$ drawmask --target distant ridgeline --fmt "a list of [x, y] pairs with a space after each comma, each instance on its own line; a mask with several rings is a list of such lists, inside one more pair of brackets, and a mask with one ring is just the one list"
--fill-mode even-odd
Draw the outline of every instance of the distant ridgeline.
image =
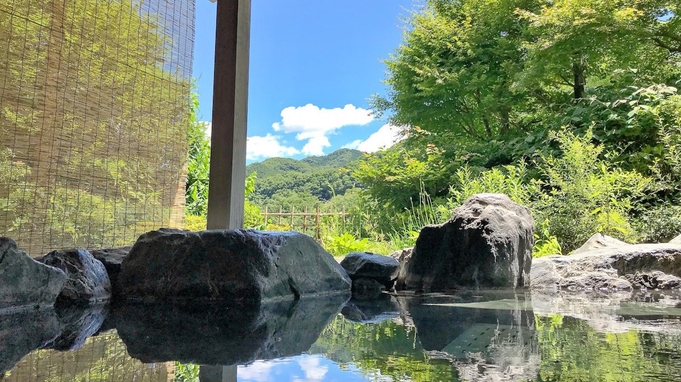
[[253, 201], [260, 206], [276, 207], [280, 206], [311, 207], [320, 202], [330, 201], [332, 197], [344, 195], [348, 189], [360, 188], [359, 183], [351, 176], [351, 170], [363, 155], [361, 151], [349, 149], [341, 149], [325, 156], [316, 156], [298, 160], [287, 158], [270, 158], [260, 162], [251, 164], [246, 167], [247, 176], [257, 171], [256, 190], [252, 197]]

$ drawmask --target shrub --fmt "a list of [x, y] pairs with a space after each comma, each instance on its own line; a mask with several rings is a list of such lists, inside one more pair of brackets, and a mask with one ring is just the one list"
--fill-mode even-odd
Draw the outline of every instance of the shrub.
[[645, 212], [638, 218], [634, 224], [640, 235], [639, 241], [653, 243], [664, 243], [668, 242], [672, 239], [681, 234], [681, 206], [674, 206], [666, 204]]

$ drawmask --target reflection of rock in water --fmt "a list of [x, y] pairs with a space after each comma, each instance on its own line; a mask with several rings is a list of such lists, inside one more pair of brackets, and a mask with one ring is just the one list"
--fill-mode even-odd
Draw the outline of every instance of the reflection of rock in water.
[[297, 355], [309, 349], [329, 322], [337, 315], [347, 298], [343, 296], [321, 298], [306, 298], [296, 301], [284, 301], [253, 307], [202, 305], [125, 305], [113, 308], [118, 334], [125, 343], [130, 355], [146, 363], [172, 360], [176, 361], [212, 365], [229, 365], [248, 362], [258, 359], [269, 359]]
[[540, 358], [531, 306], [524, 296], [511, 295], [510, 298], [481, 302], [467, 302], [449, 297], [400, 297], [400, 302], [412, 319], [421, 343], [431, 358], [444, 358], [450, 360], [457, 369], [462, 380], [487, 381], [512, 381], [536, 378], [540, 364]]
[[109, 308], [108, 304], [97, 304], [86, 306], [57, 306], [56, 311], [61, 327], [61, 334], [44, 347], [48, 348], [63, 351], [75, 350], [81, 347], [89, 337], [95, 334], [101, 327], [107, 315]]
[[4, 315], [0, 319], [0, 375], [11, 369], [26, 355], [34, 350], [39, 348], [59, 335], [60, 331], [59, 323], [56, 315], [53, 309], [19, 313], [18, 314]]
[[398, 318], [400, 313], [399, 307], [394, 297], [387, 294], [381, 294], [378, 299], [368, 300], [360, 300], [352, 299], [346, 303], [341, 312], [345, 318], [353, 322], [364, 323], [379, 323], [389, 319]]
[[623, 333], [633, 330], [681, 334], [678, 325], [667, 324], [657, 321], [663, 318], [673, 318], [678, 319], [681, 315], [681, 308], [676, 306], [681, 300], [681, 294], [678, 290], [672, 291], [620, 291], [616, 292], [586, 291], [552, 291], [532, 290], [532, 303], [536, 314], [543, 315], [557, 314], [583, 320], [598, 332], [611, 333]]

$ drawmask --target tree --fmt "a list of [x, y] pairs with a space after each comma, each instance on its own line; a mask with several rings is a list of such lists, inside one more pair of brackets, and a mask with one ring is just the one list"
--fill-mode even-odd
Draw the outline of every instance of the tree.
[[533, 9], [518, 8], [515, 13], [523, 20], [529, 21], [525, 43], [528, 52], [525, 70], [520, 79], [524, 86], [570, 86], [575, 99], [585, 98], [587, 94], [587, 80], [593, 77], [593, 83], [597, 83], [599, 78], [607, 77], [617, 69], [636, 68], [647, 75], [656, 74], [658, 78], [671, 61], [677, 61], [681, 50], [681, 38], [678, 2], [661, 0], [646, 0], [631, 2], [615, 0], [558, 0], [554, 1], [540, 1], [542, 7]]
[[453, 139], [480, 143], [509, 132], [513, 127], [514, 109], [521, 105], [527, 97], [524, 89], [517, 89], [513, 86], [515, 78], [522, 68], [522, 38], [528, 23], [513, 13], [519, 7], [532, 9], [533, 1], [521, 0], [496, 0], [474, 1], [431, 0], [427, 2], [423, 10], [413, 14], [410, 23], [411, 28], [405, 35], [403, 44], [386, 63], [389, 73], [387, 80], [389, 91], [387, 98], [376, 97], [373, 104], [381, 112], [394, 112], [390, 118], [392, 124], [408, 127], [410, 135], [428, 134], [431, 140]]

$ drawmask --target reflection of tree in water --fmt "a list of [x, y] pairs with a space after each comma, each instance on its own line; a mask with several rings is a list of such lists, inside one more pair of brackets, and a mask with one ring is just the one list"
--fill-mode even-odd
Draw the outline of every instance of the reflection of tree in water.
[[193, 12], [193, 5], [184, 0], [154, 5], [136, 0], [97, 1], [85, 0], [12, 0], [0, 4], [0, 99], [0, 232], [6, 232], [34, 256], [50, 249], [67, 246], [114, 246], [128, 244], [144, 231], [173, 223], [170, 213], [182, 212], [183, 183], [181, 179], [186, 155], [186, 129], [189, 107], [189, 82], [180, 71], [171, 74], [163, 68], [188, 66], [192, 57], [177, 57], [169, 48], [192, 36], [176, 35], [171, 37], [163, 24], [167, 19], [163, 13], [186, 12], [186, 21]]
[[542, 381], [667, 381], [681, 376], [681, 336], [674, 334], [643, 332], [632, 330], [619, 333], [598, 333], [586, 321], [558, 315], [536, 316], [537, 327], [542, 357], [540, 376]]
[[40, 382], [73, 381], [133, 381], [163, 382], [173, 380], [174, 370], [174, 363], [145, 364], [129, 356], [123, 343], [113, 330], [91, 338], [82, 347], [76, 351], [62, 352], [51, 350], [38, 350], [25, 357], [14, 368], [6, 378], [7, 382], [32, 381]]
[[317, 341], [310, 350], [310, 354], [322, 354], [326, 357], [340, 364], [341, 368], [346, 368], [354, 366], [360, 369], [367, 378], [378, 380], [378, 376], [390, 376], [396, 381], [457, 381], [456, 371], [447, 360], [433, 360], [429, 359], [417, 338], [414, 330], [391, 320], [387, 320], [376, 324], [363, 324], [351, 322], [339, 315], [322, 333]]

